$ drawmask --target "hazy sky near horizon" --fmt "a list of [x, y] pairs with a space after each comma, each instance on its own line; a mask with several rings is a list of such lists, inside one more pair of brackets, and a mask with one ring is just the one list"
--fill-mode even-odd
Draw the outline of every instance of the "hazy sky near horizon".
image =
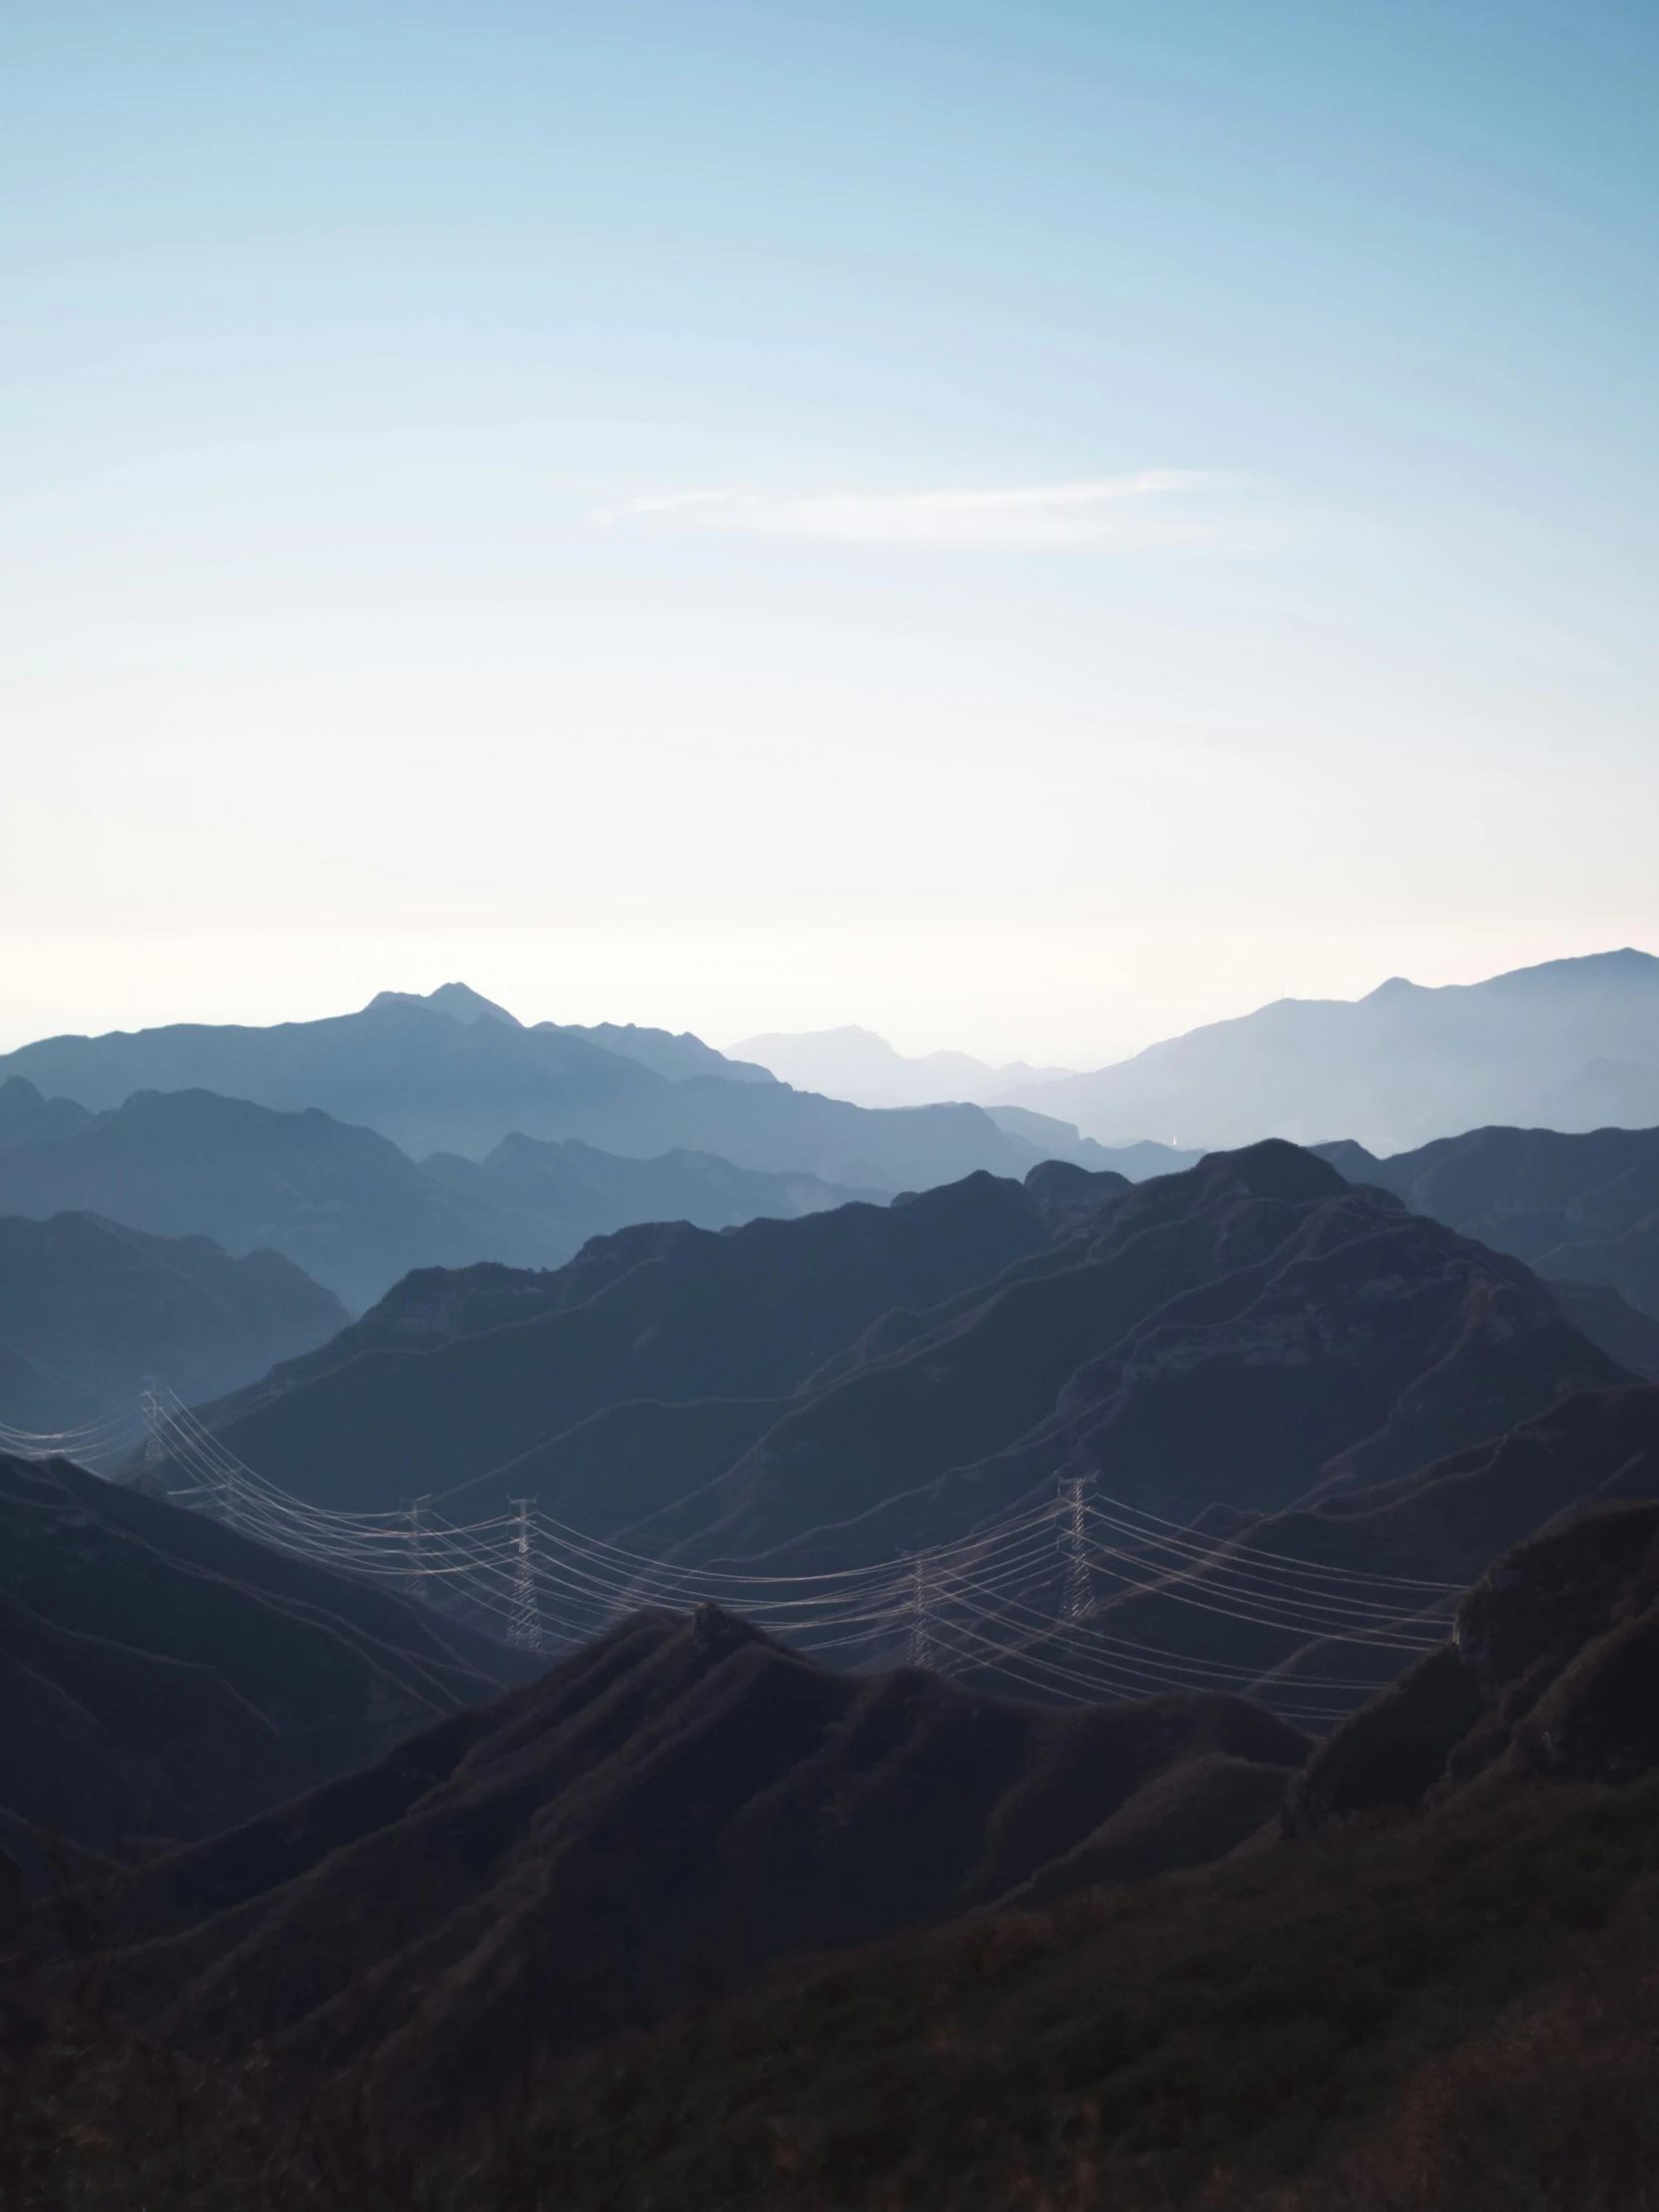
[[1629, 0], [1241, 0], [659, 4], [8, 0], [0, 31], [0, 1047], [52, 1030], [310, 1015], [460, 976], [528, 1018], [661, 1022], [713, 1038], [861, 1021], [901, 1046], [1084, 1065], [1281, 994], [1358, 996], [1394, 971], [1431, 984], [1628, 942], [1659, 950], [1659, 8]]

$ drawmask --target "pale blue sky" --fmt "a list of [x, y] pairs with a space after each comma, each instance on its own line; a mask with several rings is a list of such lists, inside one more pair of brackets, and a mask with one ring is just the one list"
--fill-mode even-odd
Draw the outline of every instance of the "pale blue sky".
[[460, 974], [530, 1017], [659, 1021], [715, 1037], [860, 1019], [901, 1043], [1083, 1064], [1286, 991], [1355, 995], [1396, 970], [1431, 983], [1628, 940], [1659, 949], [1656, 339], [1659, 12], [1651, 4], [982, 5], [144, 5], [12, 2], [0, 12], [0, 697], [9, 804], [0, 820], [0, 1038], [175, 1017], [276, 1019]]

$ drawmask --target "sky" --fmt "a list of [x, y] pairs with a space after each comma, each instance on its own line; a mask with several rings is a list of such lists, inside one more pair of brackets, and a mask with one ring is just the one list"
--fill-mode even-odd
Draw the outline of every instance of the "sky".
[[1435, 984], [1629, 942], [1659, 951], [1659, 8], [1625, 0], [806, 0], [788, 7], [708, 1], [5, 2], [0, 20], [0, 1048], [60, 1030], [307, 1017], [460, 976], [527, 1019], [649, 1021], [710, 1038], [862, 1022], [901, 1047], [1086, 1067], [1278, 996], [1358, 996], [1396, 972]]

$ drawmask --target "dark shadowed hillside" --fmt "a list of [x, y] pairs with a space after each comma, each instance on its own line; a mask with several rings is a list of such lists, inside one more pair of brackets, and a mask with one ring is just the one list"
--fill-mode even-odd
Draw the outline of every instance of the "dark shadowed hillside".
[[[1288, 1834], [1367, 1826], [1441, 1805], [1476, 1786], [1487, 1793], [1506, 1780], [1543, 1777], [1623, 1784], [1659, 1765], [1659, 1501], [1652, 1495], [1591, 1507], [1513, 1548], [1482, 1576], [1457, 1608], [1452, 1637], [1334, 1733], [1300, 1776], [1286, 1817]], [[1659, 1492], [1659, 1449], [1649, 1449], [1642, 1486]]]
[[1567, 1324], [1525, 1268], [1406, 1213], [1389, 1197], [1349, 1188], [1326, 1164], [1286, 1145], [1265, 1144], [1110, 1197], [1051, 1246], [930, 1315], [896, 1315], [867, 1334], [718, 1481], [632, 1534], [636, 1549], [673, 1548], [691, 1560], [778, 1553], [822, 1569], [960, 1536], [990, 1512], [1051, 1489], [1056, 1473], [1093, 1478], [1104, 1495], [1146, 1502], [1182, 1521], [1215, 1504], [1255, 1514], [1325, 1491], [1376, 1484], [1537, 1412], [1575, 1390], [1623, 1381], [1623, 1372]]
[[1078, 1846], [1186, 1764], [1220, 1760], [1251, 1770], [1259, 1789], [1174, 1842], [1175, 1856], [1214, 1858], [1262, 1824], [1308, 1746], [1296, 1731], [1238, 1700], [1200, 1696], [1060, 1713], [989, 1699], [913, 1669], [857, 1679], [809, 1664], [712, 1606], [693, 1617], [639, 1614], [526, 1688], [410, 1740], [373, 1771], [330, 1786], [233, 1836], [156, 1865], [119, 1902], [126, 1931], [181, 1931], [117, 1965], [116, 1982], [199, 2048], [243, 2047], [256, 2034], [329, 2068], [373, 2052], [379, 2076], [405, 2098], [434, 2082], [473, 2092], [497, 2082], [531, 2044], [547, 2049], [649, 2020], [696, 1990], [745, 1981], [772, 1956], [840, 1945], [990, 1904]]
[[[595, 2212], [628, 2203], [698, 2212], [1041, 2206], [1258, 2212], [1640, 2212], [1659, 2135], [1651, 2030], [1659, 1967], [1659, 1677], [1636, 1661], [1653, 1603], [1654, 1504], [1585, 1520], [1504, 1560], [1464, 1602], [1462, 1649], [1442, 1655], [1471, 1688], [1454, 1758], [1495, 1725], [1495, 1753], [1430, 1816], [1414, 1811], [1446, 1750], [1424, 1761], [1396, 1696], [1377, 1701], [1292, 1781], [1294, 1814], [1220, 1864], [1171, 1863], [1184, 1815], [1232, 1772], [1275, 1786], [1280, 1743], [1245, 1741], [1251, 1709], [1219, 1699], [1043, 1717], [904, 1672], [852, 1685], [787, 1660], [725, 1616], [635, 1619], [540, 1683], [413, 1739], [379, 1767], [153, 1867], [104, 1897], [149, 1943], [118, 1955], [103, 1981], [147, 2035], [131, 2052], [82, 2032], [46, 2133], [76, 2171], [144, 2174], [148, 2198], [207, 2208], [226, 2175], [259, 2175], [275, 2203], [300, 2205], [319, 2164], [361, 2200], [498, 2208], [539, 2201]], [[163, 2079], [190, 2079], [180, 2054], [261, 2046], [256, 2070], [211, 2073], [212, 2097], [145, 2098], [159, 2028], [174, 2045]], [[910, 1927], [843, 1949], [853, 1926], [903, 1914]], [[1041, 1864], [1066, 1829], [1104, 1810], [1091, 1836]], [[1110, 1878], [1088, 1890], [1046, 1885], [1056, 1866]], [[692, 2000], [644, 2030], [679, 1978]], [[749, 1978], [775, 1938], [794, 1949]]]
[[[893, 1305], [925, 1309], [1047, 1243], [1047, 1216], [1022, 1186], [978, 1175], [891, 1208], [856, 1204], [792, 1222], [760, 1221], [719, 1236], [678, 1224], [645, 1225], [594, 1241], [553, 1279], [521, 1286], [529, 1318], [440, 1342], [429, 1352], [391, 1349], [375, 1314], [324, 1356], [314, 1380], [279, 1375], [209, 1416], [231, 1447], [271, 1480], [332, 1505], [389, 1502], [482, 1475], [609, 1405], [638, 1399], [767, 1398], [795, 1390], [816, 1369]], [[408, 1344], [411, 1311], [444, 1298], [439, 1283], [428, 1277], [390, 1301], [402, 1346]], [[341, 1368], [336, 1354], [360, 1341], [367, 1349]]]
[[743, 1167], [891, 1192], [952, 1180], [979, 1168], [1019, 1175], [1039, 1158], [1039, 1148], [1001, 1130], [977, 1106], [930, 1106], [881, 1113], [746, 1076], [742, 1071], [671, 1078], [632, 1052], [607, 1049], [586, 1033], [549, 1026], [527, 1029], [462, 986], [446, 986], [429, 1000], [386, 992], [358, 1012], [314, 1022], [254, 1028], [183, 1025], [131, 1033], [43, 1040], [0, 1058], [0, 1079], [15, 1075], [108, 1111], [139, 1091], [205, 1090], [289, 1113], [315, 1107], [340, 1122], [374, 1129], [417, 1158], [441, 1150], [478, 1159], [510, 1134], [581, 1141], [613, 1153], [648, 1159], [677, 1149], [713, 1154]]
[[[209, 1414], [222, 1439], [264, 1477], [316, 1502], [359, 1510], [434, 1491], [439, 1520], [477, 1521], [530, 1497], [551, 1520], [688, 1575], [895, 1571], [904, 1554], [978, 1540], [988, 1527], [1049, 1516], [1007, 1569], [965, 1558], [928, 1585], [940, 1655], [989, 1687], [1098, 1695], [1188, 1682], [1255, 1684], [1291, 1712], [1340, 1714], [1440, 1633], [1454, 1583], [1604, 1478], [1557, 1452], [1534, 1483], [1508, 1486], [1443, 1461], [1571, 1401], [1616, 1403], [1629, 1375], [1564, 1320], [1551, 1293], [1524, 1269], [1288, 1146], [1269, 1144], [1134, 1188], [1051, 1162], [1018, 1187], [981, 1177], [884, 1210], [860, 1207], [712, 1238], [664, 1227], [594, 1241], [568, 1269], [532, 1278], [497, 1269], [413, 1278], [350, 1332]], [[1073, 1594], [1054, 1516], [1057, 1478], [1081, 1486]], [[1476, 1495], [1450, 1568], [1430, 1534], [1442, 1499]], [[893, 1652], [892, 1593], [871, 1614], [869, 1658]], [[1327, 1652], [1352, 1615], [1373, 1639]], [[558, 1573], [543, 1595], [549, 1629], [561, 1632]], [[602, 1568], [621, 1595], [620, 1552]]]
[[[235, 1260], [207, 1237], [155, 1238], [88, 1214], [61, 1214], [43, 1222], [0, 1216], [0, 1343], [108, 1406], [130, 1404], [152, 1379], [191, 1399], [221, 1394], [329, 1340], [350, 1318], [340, 1301], [276, 1252], [256, 1251]], [[0, 1382], [0, 1418], [19, 1428], [28, 1425], [9, 1405]]]
[[1614, 1289], [1635, 1309], [1659, 1321], [1659, 1129], [1602, 1128], [1586, 1134], [1564, 1134], [1552, 1129], [1485, 1127], [1381, 1160], [1352, 1141], [1317, 1147], [1350, 1180], [1390, 1189], [1415, 1211], [1523, 1258], [1546, 1278]]
[[0, 1455], [0, 1810], [103, 1853], [211, 1835], [322, 1779], [373, 1759], [400, 1736], [523, 1677], [524, 1664], [514, 1655], [393, 1596], [267, 1550], [196, 1514], [102, 1481], [64, 1460], [28, 1461]]

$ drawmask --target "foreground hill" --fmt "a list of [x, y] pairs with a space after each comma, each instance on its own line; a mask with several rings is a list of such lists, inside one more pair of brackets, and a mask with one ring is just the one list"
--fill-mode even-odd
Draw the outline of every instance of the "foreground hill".
[[396, 1596], [270, 1551], [195, 1513], [108, 1483], [63, 1460], [27, 1461], [0, 1454], [0, 1674], [4, 1679], [0, 1822], [53, 1831], [79, 1847], [106, 1854], [216, 1834], [321, 1779], [370, 1761], [400, 1736], [523, 1677], [517, 1656]]
[[650, 2021], [699, 1988], [738, 1985], [781, 1953], [851, 1943], [993, 1903], [1146, 1802], [1177, 1773], [1209, 1781], [1208, 1819], [1143, 1821], [1151, 1864], [1218, 1856], [1275, 1815], [1307, 1739], [1244, 1701], [1203, 1695], [1057, 1712], [986, 1698], [912, 1668], [860, 1678], [817, 1667], [712, 1606], [693, 1617], [641, 1613], [520, 1691], [409, 1740], [375, 1770], [329, 1786], [226, 1839], [158, 1863], [111, 1904], [120, 1929], [151, 1939], [114, 1969], [113, 1985], [199, 2050], [244, 2049], [255, 2036], [329, 2069], [366, 2058], [400, 2097], [477, 2094], [527, 2055]]
[[1592, 1129], [1614, 1121], [1639, 1128], [1659, 1121], [1659, 958], [1629, 949], [1522, 969], [1473, 985], [1425, 989], [1396, 977], [1358, 1002], [1285, 1000], [1151, 1047], [1119, 1065], [1010, 1092], [1011, 1102], [1064, 1118], [1107, 1146], [1171, 1131], [1173, 1143], [1237, 1146], [1271, 1134], [1310, 1144], [1345, 1130], [1376, 1151], [1391, 1152], [1482, 1123], [1537, 1120], [1562, 1129]]
[[1350, 1140], [1314, 1148], [1351, 1180], [1392, 1190], [1411, 1208], [1524, 1259], [1545, 1277], [1613, 1289], [1642, 1314], [1659, 1321], [1659, 1128], [1602, 1128], [1582, 1135], [1546, 1130], [1487, 1126], [1382, 1159]]
[[277, 1254], [261, 1249], [235, 1259], [207, 1237], [156, 1238], [82, 1212], [38, 1221], [0, 1216], [0, 1345], [65, 1383], [56, 1419], [26, 1420], [21, 1399], [14, 1405], [0, 1370], [0, 1421], [16, 1427], [70, 1427], [87, 1418], [86, 1406], [128, 1408], [152, 1380], [190, 1399], [221, 1394], [324, 1343], [350, 1320], [339, 1300]]
[[[510, 1137], [481, 1164], [443, 1154], [420, 1166], [375, 1131], [345, 1125], [318, 1110], [283, 1112], [204, 1091], [142, 1092], [58, 1135], [19, 1140], [0, 1149], [0, 1210], [39, 1219], [72, 1208], [98, 1213], [158, 1237], [210, 1236], [234, 1253], [278, 1252], [358, 1311], [411, 1269], [492, 1260], [541, 1269], [561, 1265], [592, 1235], [641, 1219], [685, 1218], [714, 1229], [764, 1216], [796, 1217], [854, 1195], [805, 1175], [773, 1176], [737, 1168], [713, 1156], [681, 1153], [654, 1160], [621, 1160], [584, 1146]], [[207, 1395], [228, 1385], [230, 1377], [189, 1393]]]
[[[100, 1966], [103, 2012], [31, 2005], [7, 2076], [19, 2122], [86, 2202], [309, 2205], [326, 2174], [338, 2200], [502, 2212], [529, 2203], [707, 2212], [1048, 2206], [1248, 2212], [1640, 2212], [1659, 2135], [1651, 2033], [1659, 1966], [1659, 1678], [1652, 1665], [1657, 1504], [1580, 1518], [1497, 1563], [1460, 1606], [1453, 1643], [1311, 1756], [1278, 1823], [1226, 1858], [1011, 1906], [1005, 1877], [1105, 1803], [1116, 1807], [1068, 1858], [1076, 1874], [1113, 1829], [1171, 1833], [1155, 1803], [1220, 1760], [1274, 1787], [1279, 1744], [1203, 1750], [1208, 1734], [1257, 1724], [1224, 1700], [1053, 1716], [971, 1699], [912, 1670], [854, 1685], [787, 1660], [726, 1616], [640, 1617], [536, 1685], [416, 1738], [380, 1767], [101, 1891], [150, 1940]], [[899, 1914], [910, 1927], [828, 1956], [858, 1922]], [[777, 1936], [801, 1948], [752, 1978], [751, 1966]], [[642, 2032], [682, 1974], [693, 1999]], [[686, 1937], [692, 1918], [716, 1940], [698, 1957]], [[1012, 1895], [1042, 1898], [1040, 1864]]]
[[[426, 999], [385, 992], [355, 1014], [266, 1028], [183, 1024], [132, 1033], [41, 1040], [0, 1059], [0, 1081], [13, 1075], [105, 1111], [141, 1091], [208, 1091], [289, 1113], [316, 1107], [339, 1122], [373, 1129], [416, 1158], [441, 1150], [477, 1159], [514, 1132], [540, 1139], [575, 1139], [625, 1157], [648, 1158], [679, 1149], [714, 1154], [741, 1167], [889, 1192], [952, 1180], [978, 1168], [1021, 1174], [1040, 1157], [1039, 1149], [999, 1128], [976, 1105], [934, 1106], [880, 1113], [754, 1078], [755, 1070], [672, 1077], [642, 1058], [639, 1032], [624, 1051], [594, 1041], [599, 1032], [524, 1026], [462, 986], [448, 986]], [[653, 1045], [647, 1056], [663, 1064], [704, 1065], [695, 1054], [670, 1057]]]

